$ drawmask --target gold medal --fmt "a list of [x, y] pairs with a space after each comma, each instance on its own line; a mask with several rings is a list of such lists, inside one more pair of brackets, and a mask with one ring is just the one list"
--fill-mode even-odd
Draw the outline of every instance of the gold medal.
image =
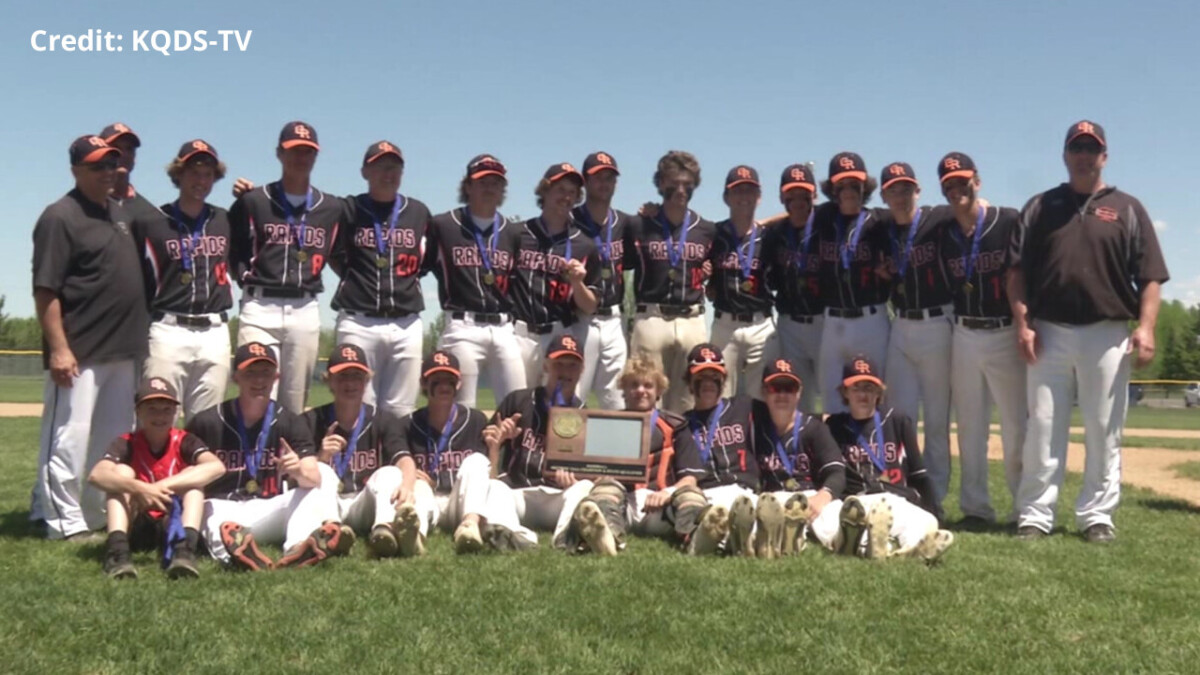
[[676, 268], [671, 268], [668, 272], [668, 278], [673, 281], [677, 280], [679, 276], [679, 270], [675, 269]]
[[188, 272], [183, 272], [180, 276], [180, 283], [184, 285], [188, 285], [192, 282], [193, 278], [192, 274]]
[[741, 283], [740, 287], [743, 292], [751, 292], [753, 289], [753, 284], [751, 280], [746, 280]]
[[493, 285], [495, 282], [495, 274], [489, 271], [483, 275], [483, 280], [484, 284], [489, 285]]
[[388, 258], [381, 256], [377, 256], [375, 260], [375, 264], [377, 268], [382, 269], [386, 268], [388, 265]]
[[250, 494], [256, 494], [259, 490], [259, 484], [255, 479], [251, 479], [245, 482], [245, 491]]
[[610, 279], [613, 275], [612, 270], [608, 268], [604, 268], [601, 273], [601, 277], [606, 280]]
[[963, 284], [963, 288], [966, 294], [971, 294], [974, 290], [974, 285], [969, 281]]
[[302, 250], [296, 251], [296, 258], [299, 262], [303, 263], [307, 261], [308, 257], [308, 253]]

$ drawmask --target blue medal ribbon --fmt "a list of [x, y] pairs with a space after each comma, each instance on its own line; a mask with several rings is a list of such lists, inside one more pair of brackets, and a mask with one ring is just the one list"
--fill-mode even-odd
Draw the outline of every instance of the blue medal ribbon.
[[[842, 246], [841, 254], [841, 260], [843, 269], [849, 271], [851, 266], [852, 260], [857, 248], [863, 229], [863, 224], [867, 216], [866, 210], [860, 212], [853, 229], [852, 233], [845, 235], [842, 216], [839, 212], [835, 217], [838, 244]], [[849, 241], [842, 245], [843, 236], [848, 236]]]
[[492, 267], [491, 254], [495, 249], [497, 244], [498, 234], [501, 223], [501, 218], [498, 212], [494, 215], [493, 220], [490, 245], [486, 246], [481, 232], [471, 216], [468, 208], [464, 205], [463, 210], [475, 241], [478, 250], [481, 256], [483, 266], [488, 273], [492, 273]]
[[180, 209], [178, 199], [173, 204], [174, 218], [181, 230], [186, 231], [188, 238], [188, 246], [181, 246], [181, 264], [185, 272], [191, 272], [197, 243], [202, 239], [205, 225], [209, 216], [207, 203], [204, 205], [195, 223], [195, 228], [189, 228]]
[[[969, 284], [980, 254], [981, 237], [983, 228], [982, 227], [986, 212], [986, 208], [980, 207], [979, 215], [977, 217], [976, 226], [972, 236], [972, 241], [969, 255], [967, 255], [965, 263], [965, 282]], [[965, 241], [962, 236], [960, 228], [955, 227], [952, 231], [954, 237], [965, 252], [967, 248]]]
[[[757, 224], [753, 224], [748, 235], [749, 242], [744, 246], [732, 221], [729, 221], [729, 227], [730, 235], [734, 244], [734, 250], [738, 261], [740, 272], [740, 278], [744, 281], [750, 279], [756, 244], [756, 235], [758, 228]], [[747, 251], [743, 254], [743, 248]]]
[[339, 478], [343, 478], [350, 466], [350, 461], [356, 449], [364, 429], [364, 424], [366, 409], [366, 405], [361, 405], [359, 413], [351, 433], [350, 438], [346, 447], [335, 459], [334, 467]]
[[881, 474], [886, 473], [886, 453], [880, 415], [877, 409], [873, 414], [874, 432], [872, 437], [878, 440], [878, 444], [873, 444], [862, 436], [863, 422], [852, 421], [853, 430], [861, 447], [866, 451], [873, 464]]
[[[569, 222], [565, 230], [566, 237], [565, 240], [564, 263], [563, 271], [565, 272], [565, 265], [571, 261], [572, 257], [572, 239], [569, 224]], [[550, 232], [544, 221], [540, 216], [538, 219], [539, 225], [550, 241], [551, 253], [553, 253], [554, 237]], [[549, 272], [549, 262], [547, 259], [547, 272]]]
[[797, 247], [796, 234], [796, 228], [788, 226], [787, 231], [788, 247], [794, 259], [798, 254], [798, 269], [802, 276], [806, 270], [806, 258], [812, 233], [815, 213], [815, 209], [812, 209], [806, 221], [802, 240]]
[[182, 520], [183, 505], [180, 496], [172, 495], [172, 507], [167, 518], [165, 538], [165, 543], [162, 556], [161, 565], [164, 570], [172, 562], [177, 546], [186, 541], [186, 532]]
[[576, 398], [573, 394], [570, 401], [565, 401], [562, 396], [562, 388], [561, 384], [556, 384], [552, 396], [551, 406], [560, 407], [576, 407]]
[[298, 228], [295, 225], [295, 218], [292, 205], [283, 187], [282, 183], [279, 184], [280, 196], [280, 203], [284, 211], [286, 220], [290, 231], [294, 229], [297, 240], [297, 249], [302, 249], [304, 246], [304, 237], [306, 230], [306, 221], [307, 215], [312, 207], [312, 190], [311, 185], [306, 191], [304, 212], [300, 216]]
[[376, 249], [379, 257], [385, 257], [385, 252], [390, 249], [391, 239], [397, 223], [399, 214], [405, 202], [403, 196], [397, 193], [390, 215], [387, 222], [388, 228], [385, 236], [382, 228], [382, 224], [376, 216], [376, 212], [373, 206], [368, 205], [365, 201], [361, 202], [366, 210], [371, 214], [374, 228]]
[[431, 474], [436, 478], [441, 455], [446, 449], [450, 441], [457, 414], [458, 405], [454, 404], [452, 408], [451, 413], [437, 438], [436, 443], [430, 443], [431, 438], [427, 433], [426, 438], [427, 451], [430, 455], [430, 464]]
[[[788, 477], [793, 477], [795, 470], [794, 464], [788, 456], [786, 450], [785, 444], [774, 429], [774, 425], [769, 425], [768, 428], [776, 453], [782, 464]], [[801, 430], [804, 424], [804, 418], [802, 413], [797, 411], [794, 416], [791, 443], [798, 455], [800, 451], [799, 438]]]
[[683, 259], [684, 249], [686, 245], [687, 233], [690, 222], [690, 210], [687, 210], [681, 228], [681, 235], [680, 242], [676, 243], [671, 233], [672, 228], [670, 223], [667, 219], [664, 212], [659, 212], [658, 219], [662, 228], [662, 235], [667, 247], [669, 263], [672, 268], [678, 267]]
[[899, 249], [899, 244], [897, 236], [893, 236], [893, 246], [897, 253], [898, 258], [897, 267], [899, 283], [904, 284], [904, 276], [910, 261], [911, 253], [916, 233], [918, 229], [922, 214], [921, 208], [918, 208], [909, 229], [905, 245], [902, 252]]
[[693, 437], [700, 448], [702, 463], [707, 466], [710, 461], [712, 448], [716, 431], [721, 417], [726, 407], [726, 400], [722, 398], [716, 408], [711, 412], [703, 435], [699, 434], [701, 423], [692, 412], [689, 416], [689, 424], [692, 429]]
[[[615, 221], [615, 215], [613, 209], [609, 208], [603, 228], [593, 220], [586, 206], [580, 207], [583, 217], [591, 232], [592, 237], [597, 247], [602, 262], [607, 266], [611, 264], [612, 258], [612, 232]], [[602, 232], [605, 236], [603, 243], [600, 236]]]
[[[246, 458], [244, 463], [246, 472], [250, 475], [250, 478], [256, 480], [260, 463], [275, 414], [275, 401], [270, 401], [262, 421], [262, 425], [254, 446], [253, 454]], [[234, 408], [238, 425], [237, 429], [242, 452], [245, 457], [248, 444], [247, 431], [239, 403], [235, 398]]]

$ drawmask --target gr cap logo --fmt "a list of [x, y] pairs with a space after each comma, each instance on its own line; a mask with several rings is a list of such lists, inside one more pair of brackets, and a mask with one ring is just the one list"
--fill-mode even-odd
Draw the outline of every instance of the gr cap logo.
[[163, 391], [167, 391], [167, 385], [165, 381], [159, 378], [154, 378], [150, 380], [149, 384], [151, 388], [156, 390]]
[[433, 355], [433, 359], [436, 364], [443, 366], [449, 365], [450, 362], [448, 356], [440, 352]]
[[341, 351], [341, 355], [345, 360], [350, 361], [357, 361], [358, 359], [356, 354], [354, 350], [350, 347], [344, 347]]
[[122, 123], [114, 123], [114, 129], [119, 132], [126, 133], [130, 131], [128, 127]]
[[858, 373], [865, 374], [870, 373], [870, 364], [865, 361], [861, 360], [857, 360], [854, 364], [854, 368]]
[[599, 153], [597, 156], [597, 160], [601, 163], [607, 165], [612, 165], [613, 163], [612, 158], [605, 153]]
[[792, 372], [791, 364], [786, 361], [781, 359], [776, 361], [775, 365], [777, 369], [781, 372], [788, 373]]
[[961, 169], [961, 164], [957, 158], [949, 157], [945, 159], [943, 165], [945, 169], [953, 171]]
[[395, 149], [390, 143], [386, 142], [382, 142], [379, 146], [379, 150], [383, 152], [393, 152]]
[[576, 170], [571, 164], [567, 163], [563, 163], [560, 167], [562, 171], [567, 172], [576, 172]]
[[902, 176], [906, 175], [906, 171], [904, 167], [898, 164], [895, 164], [890, 167], [889, 172], [894, 176]]
[[840, 158], [838, 163], [841, 168], [845, 170], [851, 170], [855, 168], [855, 163], [852, 157], [844, 156]]
[[298, 124], [294, 126], [293, 133], [300, 138], [307, 139], [311, 138], [311, 132], [308, 127], [302, 124]]
[[708, 348], [703, 348], [700, 352], [701, 358], [708, 362], [714, 362], [718, 360], [718, 358], [715, 352]]
[[793, 168], [790, 173], [792, 179], [798, 181], [804, 179], [804, 173], [801, 169], [797, 168]]
[[1083, 134], [1095, 134], [1095, 129], [1094, 125], [1089, 122], [1084, 121], [1077, 124], [1077, 132]]
[[750, 170], [746, 167], [738, 167], [737, 172], [738, 177], [742, 179], [751, 179], [751, 174]]
[[572, 350], [578, 350], [578, 346], [576, 341], [571, 337], [565, 337], [562, 339], [562, 343], [565, 348]]
[[93, 137], [89, 137], [88, 142], [91, 146], [96, 147], [104, 147], [107, 145], [104, 140], [96, 136], [91, 136]]
[[249, 345], [248, 349], [253, 356], [260, 357], [264, 357], [268, 355], [266, 349], [263, 345], [256, 343]]
[[205, 152], [209, 150], [209, 146], [202, 141], [197, 140], [192, 142], [192, 148], [197, 151]]

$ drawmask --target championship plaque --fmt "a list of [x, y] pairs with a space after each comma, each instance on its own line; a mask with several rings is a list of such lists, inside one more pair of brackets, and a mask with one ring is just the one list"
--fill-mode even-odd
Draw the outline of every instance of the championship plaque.
[[645, 483], [648, 475], [647, 459], [650, 443], [650, 413], [583, 409], [568, 407], [550, 407], [545, 446], [546, 467], [552, 470], [561, 469], [572, 472], [580, 479], [612, 478], [625, 483]]

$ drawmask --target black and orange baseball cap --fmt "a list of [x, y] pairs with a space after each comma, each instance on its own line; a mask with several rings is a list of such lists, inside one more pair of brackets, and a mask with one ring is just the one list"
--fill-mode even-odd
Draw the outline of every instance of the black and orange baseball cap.
[[867, 172], [865, 163], [859, 154], [851, 152], [840, 152], [831, 159], [829, 166], [829, 179], [833, 184], [845, 179], [855, 179], [866, 182]]
[[964, 153], [958, 152], [949, 152], [939, 161], [938, 168], [939, 181], [943, 183], [950, 179], [958, 177], [970, 179], [976, 175], [976, 167], [972, 159]]
[[437, 350], [423, 360], [421, 374], [421, 379], [427, 379], [436, 373], [443, 372], [451, 374], [455, 377], [461, 379], [461, 372], [458, 359], [451, 353], [443, 350]]
[[103, 138], [93, 135], [83, 135], [73, 141], [69, 149], [70, 162], [72, 166], [97, 163], [109, 157], [115, 160], [121, 155], [120, 150], [109, 145]]
[[706, 369], [715, 370], [724, 375], [726, 371], [722, 350], [712, 343], [701, 343], [692, 348], [688, 356], [688, 373], [694, 375]]
[[1107, 148], [1105, 132], [1103, 128], [1100, 124], [1087, 120], [1082, 120], [1071, 125], [1066, 134], [1064, 144], [1064, 148], [1070, 144], [1073, 140], [1082, 136], [1089, 136], [1096, 140], [1103, 148]]
[[367, 373], [371, 372], [363, 349], [357, 345], [342, 342], [334, 347], [329, 357], [327, 365], [327, 373], [334, 374], [353, 369], [357, 369]]
[[550, 183], [569, 177], [574, 177], [582, 185], [584, 181], [583, 176], [574, 166], [569, 163], [558, 163], [550, 166], [543, 174], [543, 179]]
[[610, 170], [619, 176], [619, 172], [616, 161], [611, 154], [603, 152], [594, 152], [587, 156], [583, 164], [583, 172], [587, 175], [593, 175], [604, 170]]
[[900, 182], [910, 182], [915, 185], [919, 185], [912, 167], [908, 163], [902, 162], [892, 162], [884, 167], [880, 177], [881, 190]]
[[286, 149], [302, 146], [311, 147], [316, 150], [320, 150], [317, 133], [313, 127], [304, 121], [293, 121], [284, 125], [279, 136], [279, 148]]
[[576, 338], [567, 332], [553, 339], [547, 348], [546, 357], [551, 360], [566, 357], [572, 357], [583, 361], [583, 355], [579, 344]]
[[859, 354], [844, 365], [842, 386], [848, 388], [859, 382], [864, 381], [872, 382], [882, 388], [885, 386], [882, 380], [876, 365], [865, 355]]
[[802, 384], [802, 380], [796, 372], [794, 364], [791, 360], [783, 358], [778, 358], [767, 362], [768, 363], [764, 366], [762, 382], [765, 384], [773, 381], [790, 379], [798, 384]]
[[816, 194], [816, 182], [811, 167], [806, 164], [792, 164], [784, 169], [781, 176], [780, 187], [780, 192], [784, 193], [794, 189], [804, 189], [811, 193]]
[[234, 369], [240, 371], [259, 361], [264, 361], [278, 367], [278, 362], [273, 348], [260, 342], [249, 342], [237, 348], [234, 357]]
[[107, 143], [111, 144], [119, 138], [126, 136], [130, 137], [134, 142], [134, 147], [141, 147], [140, 138], [127, 125], [118, 122], [109, 125], [104, 128], [100, 135]]
[[140, 384], [135, 395], [135, 405], [139, 405], [148, 400], [159, 399], [166, 400], [177, 405], [180, 403], [176, 389], [168, 380], [160, 377], [150, 377], [143, 380]]
[[396, 145], [385, 140], [381, 140], [370, 145], [365, 152], [362, 165], [365, 166], [386, 156], [395, 156], [403, 166], [404, 162], [404, 158], [400, 149]]
[[467, 175], [472, 181], [488, 175], [497, 175], [507, 180], [507, 172], [504, 164], [493, 156], [488, 154], [483, 154], [477, 156], [470, 160], [467, 167]]
[[180, 148], [177, 154], [177, 159], [181, 162], [185, 162], [198, 155], [209, 155], [214, 161], [218, 160], [217, 151], [209, 144], [201, 139], [194, 139], [183, 144]]
[[724, 189], [728, 190], [738, 185], [745, 184], [751, 184], [757, 187], [761, 187], [758, 173], [754, 168], [747, 165], [739, 165], [728, 171]]

